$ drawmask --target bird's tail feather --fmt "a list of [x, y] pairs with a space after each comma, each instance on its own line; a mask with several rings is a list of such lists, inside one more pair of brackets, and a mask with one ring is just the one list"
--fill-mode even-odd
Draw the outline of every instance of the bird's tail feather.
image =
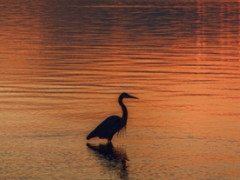
[[87, 140], [88, 140], [96, 136], [94, 131], [92, 132], [87, 136]]

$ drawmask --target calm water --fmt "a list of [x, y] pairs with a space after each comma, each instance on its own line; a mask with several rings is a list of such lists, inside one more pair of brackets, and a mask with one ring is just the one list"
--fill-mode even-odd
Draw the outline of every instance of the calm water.
[[[0, 179], [151, 179], [240, 179], [240, 173], [240, 21], [240, 2], [216, 2], [194, 1], [190, 2], [138, 1], [113, 1], [107, 0], [101, 3], [93, 0], [88, 2], [60, 0], [44, 0], [40, 1], [20, 0], [9, 0], [0, 2], [0, 133]], [[106, 141], [97, 139], [86, 142], [85, 136], [108, 116], [114, 114], [121, 115], [121, 110], [117, 102], [119, 94], [125, 91], [141, 99], [137, 100], [128, 99], [124, 101], [129, 111], [128, 127], [125, 135], [113, 138], [113, 145], [103, 145]]]

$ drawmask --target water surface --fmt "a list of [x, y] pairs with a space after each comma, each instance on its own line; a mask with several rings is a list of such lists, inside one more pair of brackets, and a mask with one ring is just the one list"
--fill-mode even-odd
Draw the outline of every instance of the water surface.
[[[240, 149], [240, 123], [239, 119], [240, 95], [239, 32], [240, 34], [239, 11], [240, 7], [239, 2], [220, 2], [196, 1], [189, 2], [139, 1], [105, 1], [101, 3], [94, 1], [87, 2], [62, 0], [34, 1], [25, 0], [0, 2], [0, 99], [0, 155], [0, 179], [202, 179], [240, 179], [240, 163], [239, 159]], [[87, 142], [85, 138], [87, 134], [109, 115], [121, 115], [121, 110], [116, 100], [122, 91], [141, 98], [137, 100], [124, 100], [129, 112], [129, 116], [126, 135], [113, 137], [113, 145], [105, 145], [106, 141], [97, 139]]]

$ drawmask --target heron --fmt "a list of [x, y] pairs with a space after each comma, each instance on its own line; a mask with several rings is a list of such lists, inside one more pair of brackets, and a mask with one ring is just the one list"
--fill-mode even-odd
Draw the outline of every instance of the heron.
[[106, 119], [101, 123], [87, 136], [87, 140], [92, 139], [90, 138], [98, 137], [101, 139], [107, 139], [109, 143], [110, 141], [111, 143], [112, 137], [113, 137], [115, 133], [119, 132], [125, 127], [126, 127], [128, 115], [128, 112], [126, 107], [123, 103], [123, 99], [126, 98], [131, 98], [138, 99], [137, 97], [133, 96], [130, 95], [124, 92], [125, 93], [120, 94], [118, 101], [122, 109], [122, 117], [117, 116], [115, 115], [111, 116]]

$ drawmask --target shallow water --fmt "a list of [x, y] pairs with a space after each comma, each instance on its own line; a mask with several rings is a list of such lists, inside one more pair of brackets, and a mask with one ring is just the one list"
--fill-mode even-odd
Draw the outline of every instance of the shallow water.
[[[26, 0], [17, 1], [9, 0], [0, 3], [0, 83], [0, 155], [0, 179], [173, 179], [240, 179], [240, 135], [239, 111], [240, 107], [240, 53], [240, 43], [239, 2], [218, 2], [196, 1], [189, 2], [139, 1], [106, 1], [102, 3], [95, 1], [83, 2], [79, 1], [55, 0], [30, 1]], [[127, 129], [125, 135], [114, 136], [112, 145], [103, 145], [107, 141], [97, 139], [88, 141], [85, 139], [87, 134], [108, 116], [114, 114], [121, 115], [121, 109], [116, 101], [121, 91], [139, 97], [139, 100], [127, 99], [124, 102], [128, 108], [129, 114]]]

